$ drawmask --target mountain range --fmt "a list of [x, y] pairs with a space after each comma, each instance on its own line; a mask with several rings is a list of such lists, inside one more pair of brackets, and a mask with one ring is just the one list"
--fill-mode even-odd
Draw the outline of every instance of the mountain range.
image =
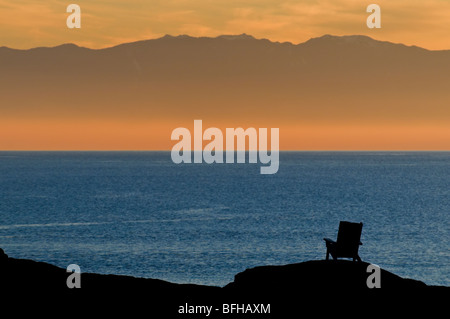
[[225, 120], [243, 123], [269, 123], [272, 128], [281, 123], [360, 123], [364, 124], [417, 123], [433, 123], [450, 124], [450, 50], [432, 51], [417, 47], [381, 41], [360, 35], [342, 36], [325, 35], [299, 44], [273, 42], [243, 34], [214, 37], [166, 36], [156, 39], [127, 43], [103, 49], [90, 49], [71, 44], [22, 50], [0, 47], [0, 115], [4, 118], [33, 119], [38, 118], [107, 119], [151, 119], [159, 121], [175, 121], [184, 119]]

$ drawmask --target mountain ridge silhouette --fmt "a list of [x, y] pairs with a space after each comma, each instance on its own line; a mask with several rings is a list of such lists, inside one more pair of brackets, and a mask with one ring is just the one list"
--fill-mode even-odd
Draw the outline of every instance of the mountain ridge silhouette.
[[275, 126], [285, 123], [345, 122], [372, 123], [443, 123], [450, 118], [450, 94], [447, 89], [450, 85], [450, 51], [432, 51], [417, 47], [375, 40], [366, 36], [336, 36], [326, 35], [298, 44], [275, 42], [265, 39], [258, 39], [246, 34], [214, 37], [166, 36], [156, 39], [133, 42], [102, 49], [88, 49], [73, 44], [18, 50], [1, 47], [0, 52], [0, 83], [4, 90], [0, 113], [5, 117], [100, 118], [137, 118], [150, 117], [166, 121], [175, 118], [201, 118], [205, 120], [242, 118], [246, 122], [269, 117]]
[[241, 40], [263, 41], [275, 44], [289, 44], [295, 46], [300, 46], [320, 41], [328, 41], [348, 43], [357, 42], [366, 44], [371, 42], [373, 44], [379, 44], [400, 45], [406, 47], [423, 49], [423, 50], [435, 52], [450, 51], [450, 49], [438, 50], [432, 50], [422, 47], [414, 45], [407, 45], [405, 44], [382, 40], [378, 40], [370, 36], [357, 34], [353, 35], [343, 35], [339, 36], [337, 35], [327, 34], [317, 37], [313, 37], [303, 42], [295, 43], [288, 41], [276, 41], [265, 38], [255, 38], [254, 36], [244, 33], [240, 34], [224, 34], [213, 37], [203, 36], [199, 37], [191, 36], [186, 34], [174, 35], [167, 34], [163, 36], [156, 38], [139, 40], [130, 42], [126, 42], [111, 46], [96, 49], [80, 46], [74, 43], [68, 42], [53, 46], [42, 46], [25, 49], [18, 49], [5, 46], [0, 46], [0, 49], [9, 49], [19, 51], [27, 51], [40, 48], [51, 48], [68, 47], [68, 46], [81, 48], [96, 51], [115, 48], [122, 46], [144, 43], [161, 40], [193, 40], [197, 39], [204, 40], [206, 39], [211, 40]]

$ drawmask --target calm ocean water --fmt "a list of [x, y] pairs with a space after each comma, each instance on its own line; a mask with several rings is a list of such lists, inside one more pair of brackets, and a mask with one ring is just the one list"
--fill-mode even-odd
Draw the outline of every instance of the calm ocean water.
[[450, 285], [450, 152], [281, 152], [280, 169], [276, 175], [263, 175], [259, 173], [260, 164], [172, 164], [169, 152], [0, 152], [0, 245], [10, 257], [32, 259], [51, 263], [64, 268], [73, 263], [79, 264], [82, 272], [110, 273], [163, 279], [173, 282], [224, 285], [231, 281], [236, 273], [255, 266], [292, 263], [325, 258], [324, 237], [336, 238], [339, 221], [346, 220], [364, 223], [360, 256], [365, 261], [371, 262], [399, 275], [421, 280], [428, 284]]

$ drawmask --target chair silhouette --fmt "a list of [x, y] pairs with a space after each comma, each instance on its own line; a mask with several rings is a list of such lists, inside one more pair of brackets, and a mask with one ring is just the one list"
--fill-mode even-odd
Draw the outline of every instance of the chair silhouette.
[[353, 258], [353, 261], [357, 260], [357, 261], [361, 262], [361, 259], [358, 254], [359, 245], [363, 245], [360, 240], [363, 224], [364, 223], [356, 223], [345, 221], [340, 221], [337, 239], [337, 241], [334, 241], [328, 238], [324, 238], [326, 245], [327, 250], [326, 257], [328, 261], [330, 253], [333, 258], [333, 260], [337, 260], [337, 258]]

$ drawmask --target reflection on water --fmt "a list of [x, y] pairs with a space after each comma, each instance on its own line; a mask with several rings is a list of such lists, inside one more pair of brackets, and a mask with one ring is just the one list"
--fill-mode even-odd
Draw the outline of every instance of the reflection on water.
[[326, 250], [322, 237], [336, 237], [340, 220], [363, 222], [361, 258], [402, 276], [418, 279], [430, 284], [450, 285], [449, 219], [450, 209], [450, 153], [378, 152], [281, 152], [279, 173], [270, 176], [259, 174], [259, 164], [195, 165], [172, 164], [169, 152], [0, 152], [0, 246], [12, 257], [33, 259], [50, 262], [62, 267], [76, 262], [84, 272], [112, 273], [157, 278], [178, 282], [224, 285], [231, 281], [236, 273], [250, 267], [269, 264], [284, 264], [314, 259], [324, 259]]

